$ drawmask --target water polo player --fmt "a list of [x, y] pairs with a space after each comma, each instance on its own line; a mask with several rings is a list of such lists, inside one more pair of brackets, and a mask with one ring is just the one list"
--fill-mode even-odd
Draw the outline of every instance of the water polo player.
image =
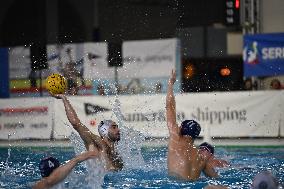
[[76, 113], [74, 109], [65, 95], [61, 94], [50, 94], [54, 97], [58, 99], [62, 99], [65, 109], [66, 114], [69, 121], [75, 130], [77, 131], [84, 142], [85, 146], [88, 151], [94, 151], [100, 154], [104, 159], [106, 163], [106, 170], [118, 170], [122, 169], [123, 165], [122, 159], [120, 158], [118, 154], [115, 150], [115, 145], [120, 139], [120, 131], [117, 124], [111, 120], [105, 120], [101, 122], [98, 127], [98, 131], [100, 135], [99, 137], [93, 133], [81, 122]]
[[196, 180], [199, 178], [202, 171], [207, 175], [211, 177], [216, 177], [218, 176], [214, 169], [206, 169], [207, 159], [204, 159], [199, 155], [198, 150], [194, 145], [194, 140], [199, 136], [201, 129], [200, 125], [196, 121], [192, 120], [184, 120], [179, 127], [176, 121], [176, 108], [175, 97], [173, 91], [173, 86], [176, 80], [176, 73], [173, 69], [168, 82], [168, 88], [166, 100], [166, 109], [167, 125], [169, 132], [168, 155], [168, 170], [170, 175], [181, 179], [190, 180]]
[[229, 163], [225, 160], [220, 159], [216, 159], [214, 155], [215, 149], [214, 151], [214, 146], [206, 142], [204, 142], [199, 145], [199, 154], [204, 158], [202, 159], [207, 159], [207, 161], [206, 166], [210, 166], [208, 168], [214, 169], [215, 168], [221, 168], [228, 167], [229, 165]]
[[90, 158], [93, 158], [97, 156], [97, 153], [92, 151], [93, 152], [85, 152], [79, 155], [78, 155], [69, 161], [64, 165], [60, 166], [60, 162], [55, 158], [53, 157], [49, 157], [45, 158], [40, 161], [39, 168], [42, 178], [41, 180], [36, 183], [33, 187], [33, 189], [46, 189], [52, 187], [56, 185], [65, 179], [72, 170], [77, 164]]

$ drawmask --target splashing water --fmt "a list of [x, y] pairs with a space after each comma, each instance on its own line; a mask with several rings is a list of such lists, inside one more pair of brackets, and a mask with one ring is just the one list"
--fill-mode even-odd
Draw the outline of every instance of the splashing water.
[[105, 168], [106, 168], [106, 162], [105, 162], [104, 158], [98, 158], [94, 159], [90, 159], [86, 161], [87, 166], [88, 174], [86, 178], [87, 183], [89, 184], [86, 184], [92, 188], [101, 188], [104, 182], [104, 176], [106, 175], [107, 171]]
[[102, 159], [98, 158], [94, 159], [90, 159], [86, 161], [85, 162], [87, 171], [82, 172], [78, 172], [72, 171], [72, 172], [64, 181], [54, 188], [67, 188], [82, 189], [80, 188], [89, 189], [95, 189], [102, 188], [103, 183], [104, 181], [104, 177], [107, 172], [105, 168], [105, 163]]
[[112, 112], [113, 111], [118, 120], [118, 124], [120, 129], [121, 135], [121, 139], [116, 147], [116, 149], [122, 158], [124, 163], [124, 169], [140, 169], [144, 167], [145, 167], [145, 163], [141, 153], [141, 147], [145, 139], [145, 137], [140, 132], [136, 131], [132, 128], [129, 128], [124, 125], [123, 120], [123, 116], [121, 112], [121, 105], [119, 100], [116, 95], [116, 98], [113, 104], [110, 102], [113, 106]]
[[[145, 138], [140, 132], [136, 131], [132, 128], [126, 127], [123, 122], [123, 116], [121, 110], [121, 106], [120, 102], [116, 96], [114, 103], [110, 102], [113, 107], [112, 111], [113, 111], [118, 120], [118, 124], [120, 129], [121, 135], [121, 139], [116, 147], [117, 152], [118, 152], [123, 160], [124, 165], [124, 169], [141, 169], [146, 168], [144, 160], [141, 151], [141, 147], [145, 139]], [[86, 184], [85, 187], [96, 188], [102, 185], [104, 181], [104, 177], [107, 172], [105, 168], [105, 160], [98, 158], [96, 159], [91, 159], [85, 162], [85, 167], [88, 172], [84, 179]], [[72, 132], [69, 138], [71, 142], [74, 147], [75, 153], [78, 154], [86, 150], [86, 149], [82, 140], [78, 135]], [[69, 184], [72, 186], [74, 186], [78, 180], [78, 175], [71, 174], [68, 180], [73, 180]], [[79, 179], [82, 181], [82, 178]]]
[[[86, 171], [87, 169], [87, 173], [84, 174], [80, 173], [75, 173], [75, 171], [71, 171], [73, 172], [65, 179], [65, 185], [67, 184], [68, 188], [69, 187], [75, 188], [73, 187], [80, 188], [82, 187], [87, 188], [100, 188], [104, 181], [104, 177], [107, 172], [105, 168], [106, 166], [105, 162], [103, 158], [97, 158], [93, 159], [90, 159], [80, 164]], [[70, 136], [67, 138], [69, 138], [74, 149], [76, 155], [77, 155], [87, 150], [86, 149], [84, 143], [80, 136], [79, 136], [75, 133], [72, 131]], [[64, 124], [68, 126], [71, 130], [71, 127], [66, 123]], [[62, 188], [63, 183], [61, 183], [60, 187]]]
[[[147, 147], [143, 146], [142, 151], [145, 163], [153, 168], [149, 170], [142, 169], [124, 170], [118, 172], [108, 173], [104, 178], [104, 183], [101, 188], [186, 188], [199, 189], [209, 184], [216, 184], [229, 186], [231, 188], [238, 188], [249, 189], [253, 178], [257, 173], [263, 170], [270, 170], [279, 180], [282, 184], [284, 180], [283, 172], [284, 168], [284, 163], [283, 159], [284, 153], [283, 147], [271, 148], [239, 147], [216, 147], [216, 156], [222, 159], [229, 156], [231, 166], [219, 172], [221, 177], [217, 179], [212, 179], [208, 178], [203, 175], [197, 182], [188, 182], [175, 180], [168, 177], [167, 172], [167, 157], [166, 159], [167, 150], [167, 146], [157, 147]], [[7, 172], [3, 177], [0, 177], [0, 189], [7, 189], [15, 188], [22, 189], [31, 188], [32, 185], [41, 178], [37, 169], [39, 161], [46, 152], [50, 153], [63, 160], [68, 160], [74, 156], [74, 150], [71, 148], [66, 149], [60, 147], [39, 149], [29, 147], [17, 148], [11, 147], [11, 156], [9, 160], [9, 176]], [[80, 166], [75, 166], [75, 175], [71, 174], [70, 179], [66, 178], [69, 184], [62, 183], [61, 188], [84, 189], [88, 189], [97, 188], [102, 185], [92, 185], [88, 178], [90, 173]], [[7, 148], [0, 148], [0, 176], [5, 169], [5, 161], [7, 157]], [[22, 166], [24, 162], [27, 166]], [[81, 171], [80, 175], [76, 171]]]
[[[140, 133], [131, 128], [125, 127], [122, 121], [123, 117], [120, 107], [120, 103], [117, 98], [113, 104], [113, 111], [117, 118], [121, 133], [121, 139], [116, 148], [117, 152], [121, 155], [124, 163], [124, 169], [140, 169], [146, 166], [141, 152], [141, 146], [143, 142], [145, 137]], [[107, 173], [105, 160], [102, 158], [98, 158], [94, 159], [90, 159], [81, 164], [87, 169], [87, 173], [84, 177], [81, 175], [76, 174], [73, 172], [66, 180], [70, 186], [74, 187], [83, 182], [84, 184], [84, 188], [101, 188], [104, 182], [104, 177]], [[69, 138], [74, 148], [75, 153], [78, 154], [86, 150], [86, 149], [82, 140], [76, 133], [72, 132]], [[68, 126], [70, 129], [72, 127]]]
[[1, 173], [1, 178], [3, 175], [4, 177], [7, 171], [9, 174], [9, 161], [11, 154], [11, 149], [10, 138], [11, 134], [8, 134], [8, 138], [9, 146], [7, 154], [8, 154], [8, 155], [5, 162], [5, 168], [2, 174]]
[[71, 143], [74, 148], [75, 154], [77, 155], [85, 151], [86, 151], [86, 149], [83, 141], [77, 134], [72, 131], [69, 137], [68, 137]]

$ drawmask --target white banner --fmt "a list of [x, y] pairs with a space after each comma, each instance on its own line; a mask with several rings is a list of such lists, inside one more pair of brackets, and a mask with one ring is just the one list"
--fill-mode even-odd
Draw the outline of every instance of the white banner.
[[[284, 136], [284, 91], [259, 91], [257, 92], [229, 92], [207, 93], [181, 94], [176, 95], [177, 121], [179, 125], [183, 119], [194, 119], [199, 122], [202, 128], [200, 136], [223, 137], [275, 137]], [[8, 139], [8, 134], [13, 139], [33, 138], [48, 139], [53, 136], [57, 139], [62, 139], [68, 137], [73, 129], [67, 118], [62, 100], [58, 100], [53, 98], [24, 98], [19, 99], [6, 99], [0, 100], [0, 139]], [[158, 94], [156, 95], [145, 95], [119, 96], [119, 100], [121, 104], [121, 110], [123, 118], [122, 124], [127, 127], [131, 127], [141, 132], [148, 137], [168, 137], [168, 130], [166, 126], [165, 107], [165, 94]], [[100, 121], [104, 119], [111, 119], [115, 121], [119, 121], [113, 112], [115, 96], [89, 96], [87, 97], [79, 96], [68, 97], [82, 123], [88, 127], [93, 132], [97, 134], [97, 126]]]
[[[68, 98], [70, 102], [74, 108], [78, 116], [82, 123], [86, 126], [93, 132], [97, 134], [97, 125], [101, 120], [106, 119], [110, 119], [117, 120], [115, 116], [112, 111], [112, 107], [110, 103], [114, 98], [112, 97], [93, 96], [87, 97], [73, 96]], [[73, 129], [67, 118], [64, 106], [62, 100], [55, 100], [55, 110], [54, 108], [55, 114], [56, 126], [54, 132], [54, 138], [64, 138], [68, 137]]]
[[24, 79], [28, 78], [31, 71], [30, 49], [29, 47], [20, 46], [22, 47], [17, 47], [9, 48], [9, 78], [12, 79]]
[[6, 99], [0, 100], [0, 139], [8, 139], [8, 137], [11, 139], [26, 139], [30, 138], [37, 139], [50, 139], [52, 131], [53, 123], [54, 123], [52, 118], [53, 110], [53, 99], [49, 98], [19, 98], [15, 99]]
[[59, 73], [65, 76], [67, 68], [67, 64], [70, 64], [72, 61], [72, 67], [74, 70], [73, 72], [77, 74], [78, 79], [83, 79], [84, 63], [84, 43], [80, 43], [76, 44], [72, 43], [67, 44], [53, 45], [47, 45], [47, 53], [48, 69], [42, 71], [44, 72], [43, 76], [44, 78], [49, 76], [50, 74], [55, 73]]
[[70, 61], [74, 61], [73, 62], [78, 59], [79, 59], [76, 55], [76, 46], [83, 46], [80, 44], [62, 44], [58, 45], [50, 44], [52, 45], [47, 45], [47, 50], [48, 70], [48, 74], [45, 76], [47, 76], [52, 73], [58, 73], [63, 74], [63, 71], [66, 63], [69, 63]]
[[49, 68], [51, 73], [62, 73], [64, 69], [66, 63], [70, 62], [70, 61], [74, 62], [77, 70], [85, 79], [110, 79], [114, 78], [114, 68], [108, 67], [107, 56], [107, 43], [102, 42], [100, 43], [82, 43], [74, 44], [52, 45], [48, 45], [47, 48], [48, 60]]
[[[126, 79], [139, 78], [143, 79], [150, 78], [159, 78], [168, 77], [170, 69], [174, 68], [179, 70], [178, 66], [180, 62], [180, 50], [177, 39], [165, 39], [161, 40], [131, 41], [123, 43], [122, 52], [123, 50], [123, 67], [118, 67], [118, 75], [119, 79]], [[48, 69], [43, 69], [43, 77], [47, 77], [51, 73], [62, 73], [66, 63], [73, 62], [81, 78], [92, 79], [114, 79], [114, 68], [108, 66], [107, 58], [108, 54], [107, 43], [101, 42], [103, 43], [81, 43], [75, 44], [73, 43], [56, 45], [54, 44], [47, 45], [47, 53]], [[19, 79], [28, 78], [31, 71], [30, 58], [30, 47], [20, 47], [10, 48], [9, 53], [10, 78]]]
[[184, 112], [186, 118], [194, 119], [200, 122], [203, 128], [209, 128], [209, 134], [213, 137], [275, 137], [279, 135], [279, 128], [281, 121], [281, 111], [283, 115], [283, 101], [278, 101], [283, 97], [283, 92], [275, 91], [261, 91], [257, 92], [239, 92], [201, 93], [183, 96], [177, 99], [177, 109], [182, 112]]
[[114, 68], [108, 66], [108, 61], [107, 53], [108, 55], [107, 43], [85, 43], [84, 46], [85, 61], [84, 68], [84, 77], [87, 79], [99, 79], [97, 80], [104, 79], [113, 79], [115, 74], [114, 73]]
[[[201, 124], [202, 130], [200, 136], [207, 134], [213, 137], [275, 137], [279, 136], [280, 127], [283, 135], [283, 130], [284, 124], [281, 120], [284, 110], [283, 92], [279, 91], [262, 91], [258, 92], [202, 93], [176, 95], [177, 111], [177, 121], [179, 125], [183, 119], [195, 119]], [[166, 126], [165, 109], [165, 95], [160, 94], [156, 95], [141, 96], [137, 95], [129, 96], [118, 96], [121, 103], [121, 109], [124, 119], [123, 124], [128, 127], [132, 127], [136, 130], [141, 131], [145, 136], [152, 137], [164, 137], [168, 136], [168, 131]], [[71, 103], [74, 107], [79, 117], [84, 124], [94, 132], [97, 133], [97, 124], [104, 119], [111, 119], [118, 121], [112, 110], [115, 97], [99, 97], [94, 96], [90, 97], [74, 97], [70, 98]], [[55, 137], [63, 138], [65, 135], [69, 135], [71, 130], [68, 125], [72, 127], [67, 120], [61, 100], [56, 100], [56, 123], [58, 124], [55, 129]]]
[[162, 40], [158, 40], [136, 41], [131, 41], [123, 42], [122, 50], [123, 58], [123, 67], [119, 67], [118, 71], [118, 75], [119, 79], [138, 78], [152, 78], [167, 77], [169, 74], [169, 70], [176, 68], [177, 54], [181, 51], [177, 50], [178, 43], [177, 39], [164, 39]]

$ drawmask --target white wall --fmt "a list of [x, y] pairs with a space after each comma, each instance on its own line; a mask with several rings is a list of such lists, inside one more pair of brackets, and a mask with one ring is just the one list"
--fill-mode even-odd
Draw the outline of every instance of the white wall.
[[243, 47], [243, 37], [242, 33], [230, 32], [228, 32], [227, 35], [227, 51], [228, 55], [242, 55]]
[[261, 16], [260, 20], [261, 26], [261, 33], [269, 33], [284, 32], [284, 0], [262, 0], [261, 3], [260, 7], [261, 11]]

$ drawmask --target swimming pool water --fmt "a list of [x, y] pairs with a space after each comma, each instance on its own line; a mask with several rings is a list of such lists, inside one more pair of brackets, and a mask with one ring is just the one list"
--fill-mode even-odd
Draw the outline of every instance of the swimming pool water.
[[[167, 153], [167, 147], [144, 147], [141, 152], [145, 162], [143, 166], [131, 169], [128, 169], [117, 172], [108, 173], [104, 178], [104, 183], [100, 186], [90, 186], [88, 183], [87, 172], [83, 165], [78, 166], [72, 174], [61, 185], [62, 188], [147, 188], [187, 188], [198, 189], [202, 188], [208, 184], [220, 184], [229, 186], [232, 188], [249, 188], [252, 179], [259, 171], [266, 170], [270, 170], [283, 184], [284, 178], [284, 147], [265, 148], [255, 147], [217, 147], [215, 151], [217, 157], [228, 160], [231, 164], [231, 168], [221, 169], [218, 170], [221, 177], [217, 179], [211, 179], [202, 175], [198, 181], [194, 182], [178, 181], [167, 176], [167, 161], [166, 157]], [[39, 160], [48, 154], [57, 158], [62, 162], [71, 159], [75, 154], [72, 148], [47, 147], [43, 148], [27, 147], [10, 148], [10, 156], [8, 159], [8, 148], [0, 148], [0, 189], [8, 189], [15, 188], [20, 189], [31, 188], [34, 182], [41, 178], [38, 166]]]

